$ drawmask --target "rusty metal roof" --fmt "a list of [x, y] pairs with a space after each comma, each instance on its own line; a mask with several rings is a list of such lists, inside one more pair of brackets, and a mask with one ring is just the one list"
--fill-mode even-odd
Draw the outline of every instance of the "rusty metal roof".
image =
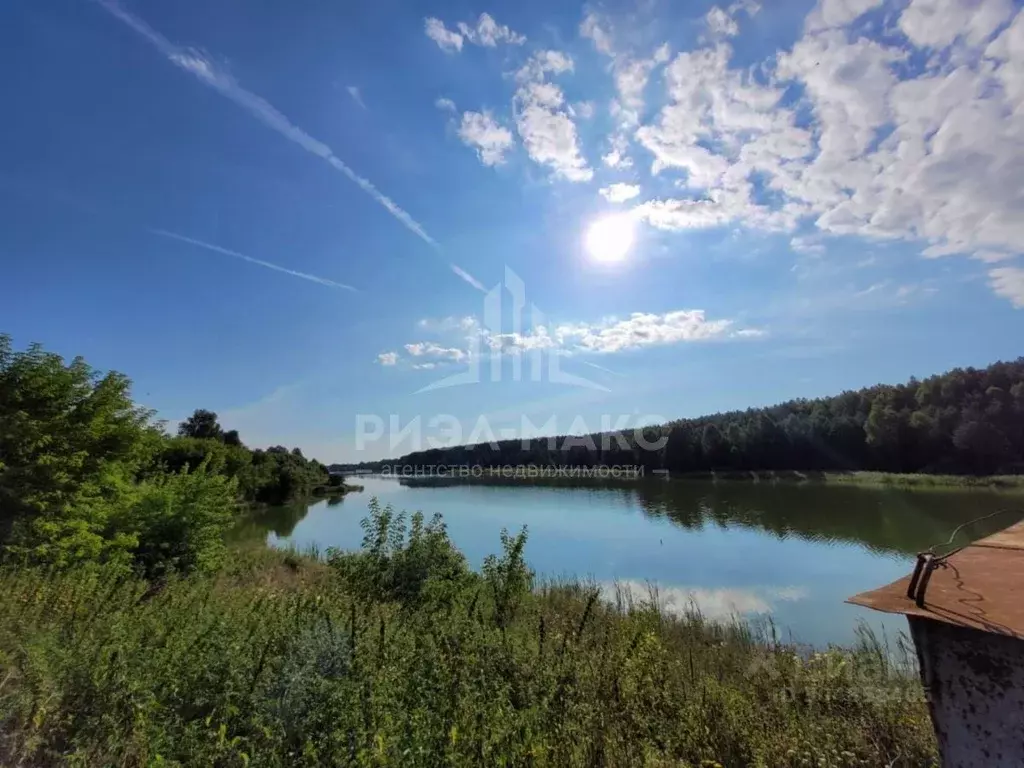
[[847, 602], [885, 612], [921, 617], [998, 634], [1024, 639], [1024, 521], [991, 536], [977, 541], [942, 560], [933, 571], [925, 592], [923, 606], [919, 607], [907, 594], [911, 578], [907, 576], [887, 586], [851, 597]]

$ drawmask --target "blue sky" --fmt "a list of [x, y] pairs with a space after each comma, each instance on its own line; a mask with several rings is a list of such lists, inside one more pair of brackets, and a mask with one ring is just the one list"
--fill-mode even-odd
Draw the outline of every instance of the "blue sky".
[[[1019, 356], [1024, 311], [1024, 16], [1011, 0], [837, 0], [679, 4], [658, 0], [589, 4], [178, 2], [93, 0], [15, 1], [0, 9], [0, 90], [6, 118], [0, 125], [0, 249], [4, 286], [0, 330], [132, 376], [136, 397], [173, 422], [199, 406], [213, 409], [251, 445], [293, 444], [328, 462], [401, 454], [417, 446], [388, 442], [389, 428], [450, 415], [468, 439], [483, 415], [499, 438], [522, 429], [522, 417], [567, 432], [630, 419], [675, 418], [825, 394]], [[515, 323], [507, 308], [488, 317], [485, 295], [510, 277], [541, 322]], [[358, 414], [382, 419], [382, 439], [356, 446]], [[560, 376], [526, 374], [534, 354], [556, 361]], [[470, 385], [435, 386], [462, 373]]]

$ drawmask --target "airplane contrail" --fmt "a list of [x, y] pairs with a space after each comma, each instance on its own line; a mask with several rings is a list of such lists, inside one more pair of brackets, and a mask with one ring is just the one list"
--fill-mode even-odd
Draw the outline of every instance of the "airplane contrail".
[[[358, 186], [407, 228], [436, 250], [440, 250], [439, 245], [412, 216], [379, 190], [372, 182], [356, 173], [336, 155], [329, 146], [313, 137], [294, 124], [274, 106], [260, 96], [241, 87], [231, 75], [218, 69], [208, 56], [196, 50], [176, 45], [140, 18], [121, 7], [117, 0], [94, 0], [109, 13], [143, 37], [171, 62], [244, 109], [265, 125], [312, 154], [322, 159]], [[466, 272], [452, 264], [453, 271], [468, 283], [482, 290], [482, 286]]]
[[314, 275], [290, 269], [213, 244], [165, 230], [154, 229], [149, 231], [153, 234], [240, 259], [260, 266], [331, 287], [353, 291], [357, 291], [355, 287], [332, 280]]

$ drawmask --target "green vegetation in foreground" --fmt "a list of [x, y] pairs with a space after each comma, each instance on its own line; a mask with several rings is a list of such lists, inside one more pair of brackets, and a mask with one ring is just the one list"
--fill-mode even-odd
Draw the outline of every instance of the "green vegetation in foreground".
[[265, 550], [241, 553], [218, 571], [167, 580], [162, 587], [108, 566], [0, 570], [0, 764], [169, 765], [538, 766], [936, 766], [932, 732], [919, 684], [907, 664], [894, 664], [876, 643], [809, 656], [754, 637], [746, 627], [709, 623], [696, 614], [675, 617], [657, 609], [655, 601], [622, 594], [610, 596], [579, 582], [536, 587], [523, 559], [526, 536], [502, 535], [502, 551], [475, 574], [450, 542], [441, 519], [409, 521], [372, 503], [361, 553], [329, 552], [324, 560]]
[[29, 565], [51, 564], [66, 567], [84, 563], [101, 563], [151, 578], [217, 568], [225, 555], [224, 534], [252, 503], [278, 504], [321, 491], [335, 496], [350, 489], [337, 477], [330, 477], [324, 464], [306, 459], [298, 448], [248, 449], [234, 431], [224, 432], [214, 413], [199, 409], [179, 427], [177, 436], [168, 436], [151, 412], [131, 402], [129, 379], [118, 373], [99, 374], [79, 357], [69, 363], [36, 345], [15, 352], [9, 337], [0, 334], [0, 561]]

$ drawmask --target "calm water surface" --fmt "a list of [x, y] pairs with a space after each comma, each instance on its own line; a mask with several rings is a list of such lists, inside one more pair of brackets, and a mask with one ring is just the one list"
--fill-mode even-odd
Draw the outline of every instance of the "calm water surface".
[[[852, 642], [858, 623], [865, 622], [892, 637], [906, 627], [903, 617], [891, 617], [843, 603], [848, 596], [889, 582], [909, 572], [916, 552], [947, 540], [956, 526], [996, 510], [1021, 506], [1022, 497], [983, 491], [910, 491], [812, 485], [657, 480], [621, 484], [431, 483], [381, 478], [359, 478], [365, 489], [336, 502], [270, 510], [253, 522], [252, 535], [266, 535], [270, 545], [358, 548], [362, 537], [360, 521], [372, 496], [401, 510], [443, 514], [453, 540], [475, 567], [499, 548], [499, 530], [529, 527], [527, 558], [540, 577], [586, 576], [608, 587], [616, 582], [646, 592], [648, 582], [656, 583], [662, 600], [682, 611], [692, 600], [707, 615], [725, 618], [738, 615], [761, 623], [770, 618], [785, 638], [816, 645]], [[1022, 516], [1009, 514], [967, 527], [958, 542], [981, 537], [1015, 522]]]

